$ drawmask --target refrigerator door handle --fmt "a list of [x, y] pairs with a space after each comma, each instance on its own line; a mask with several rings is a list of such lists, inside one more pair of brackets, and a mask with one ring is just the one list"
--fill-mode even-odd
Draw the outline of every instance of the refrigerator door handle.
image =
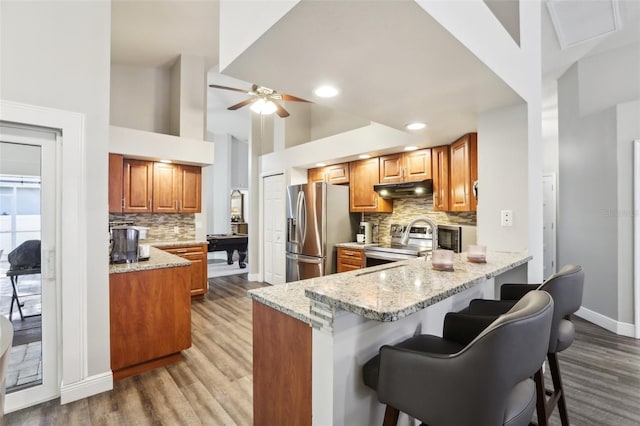
[[298, 241], [303, 247], [305, 242], [306, 236], [306, 203], [305, 199], [304, 192], [300, 191], [298, 194], [297, 205], [297, 213], [299, 234], [298, 235]]
[[324, 258], [319, 257], [301, 256], [296, 254], [287, 253], [286, 258], [290, 260], [293, 260], [300, 263], [319, 264], [323, 263]]

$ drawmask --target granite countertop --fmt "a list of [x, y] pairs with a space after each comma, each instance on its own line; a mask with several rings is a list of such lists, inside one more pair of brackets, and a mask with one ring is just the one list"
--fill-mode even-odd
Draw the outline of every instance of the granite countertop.
[[125, 273], [148, 270], [192, 265], [190, 261], [175, 255], [166, 252], [160, 249], [154, 247], [150, 247], [150, 259], [146, 261], [140, 261], [136, 263], [122, 264], [109, 264], [109, 274]]
[[395, 321], [427, 307], [488, 279], [528, 262], [532, 258], [524, 252], [510, 253], [488, 251], [487, 256], [487, 263], [481, 264], [467, 262], [465, 254], [455, 254], [454, 271], [450, 272], [436, 271], [432, 269], [430, 260], [421, 258], [391, 263], [363, 269], [249, 291], [250, 296], [255, 300], [307, 323], [311, 323], [310, 306], [313, 300], [377, 321]]
[[355, 249], [363, 249], [367, 247], [372, 247], [379, 246], [379, 243], [371, 243], [367, 244], [354, 242], [345, 242], [343, 243], [338, 243], [334, 245], [337, 247]]
[[207, 245], [209, 241], [187, 240], [166, 240], [162, 241], [152, 240], [140, 240], [138, 244], [148, 244], [154, 247], [162, 248], [171, 247], [185, 247], [199, 245]]

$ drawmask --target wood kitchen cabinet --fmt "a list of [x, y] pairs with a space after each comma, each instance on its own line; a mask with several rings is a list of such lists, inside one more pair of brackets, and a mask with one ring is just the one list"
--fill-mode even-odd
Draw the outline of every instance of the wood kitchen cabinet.
[[350, 162], [350, 212], [393, 212], [393, 204], [392, 200], [383, 199], [373, 190], [373, 186], [379, 183], [379, 157]]
[[450, 145], [449, 194], [449, 211], [475, 211], [477, 203], [473, 190], [474, 183], [477, 179], [477, 133], [470, 133], [463, 136]]
[[364, 249], [355, 249], [342, 247], [337, 247], [337, 273], [361, 269], [365, 267], [365, 262]]
[[191, 261], [191, 296], [203, 296], [209, 289], [209, 283], [207, 279], [207, 244], [185, 247], [162, 247], [162, 250]]
[[432, 148], [432, 168], [433, 190], [433, 202], [434, 210], [439, 211], [447, 211], [449, 208], [449, 145]]
[[308, 169], [308, 183], [319, 182], [327, 182], [333, 184], [342, 184], [349, 183], [350, 181], [349, 163], [342, 163], [318, 168]]
[[180, 351], [191, 347], [191, 300], [189, 294], [190, 270], [188, 266], [175, 267], [111, 274], [109, 282], [110, 326], [110, 342], [111, 364], [114, 381], [158, 367], [181, 359]]
[[393, 154], [379, 157], [380, 164], [379, 175], [380, 183], [390, 183], [420, 181], [432, 178], [432, 170], [431, 149], [421, 149], [416, 151]]
[[201, 211], [201, 167], [162, 163], [155, 162], [153, 169], [153, 212], [160, 213], [197, 213]]
[[124, 205], [123, 185], [124, 167], [124, 159], [123, 155], [109, 153], [109, 183], [108, 187], [109, 199], [109, 213], [122, 213]]
[[200, 245], [197, 245], [185, 247], [184, 246], [168, 247], [163, 247], [162, 250], [191, 261], [191, 265], [190, 292], [191, 296], [202, 296], [207, 293], [208, 289], [207, 255], [207, 244]]
[[152, 209], [153, 185], [153, 162], [149, 161], [129, 159], [123, 159], [123, 190], [124, 206], [122, 210], [123, 213], [150, 213], [154, 210]]

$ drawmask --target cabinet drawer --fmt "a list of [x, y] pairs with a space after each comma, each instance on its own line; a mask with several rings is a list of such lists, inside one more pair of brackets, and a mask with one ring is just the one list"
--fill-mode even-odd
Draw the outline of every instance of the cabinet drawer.
[[205, 252], [204, 246], [191, 246], [187, 247], [169, 247], [167, 248], [163, 247], [162, 250], [175, 255], [182, 256], [189, 254], [198, 254]]
[[364, 260], [364, 250], [356, 249], [343, 248], [339, 247], [338, 250], [338, 257], [342, 260], [348, 261], [348, 260], [352, 259], [360, 261]]

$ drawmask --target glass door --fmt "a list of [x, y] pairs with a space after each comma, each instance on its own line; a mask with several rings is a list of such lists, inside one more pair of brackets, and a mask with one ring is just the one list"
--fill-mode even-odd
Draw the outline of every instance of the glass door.
[[15, 330], [6, 381], [5, 411], [11, 411], [42, 402], [56, 397], [59, 393], [59, 378], [57, 363], [57, 346], [56, 259], [56, 170], [57, 134], [54, 130], [19, 127], [0, 122], [0, 253], [0, 314], [9, 317]]

